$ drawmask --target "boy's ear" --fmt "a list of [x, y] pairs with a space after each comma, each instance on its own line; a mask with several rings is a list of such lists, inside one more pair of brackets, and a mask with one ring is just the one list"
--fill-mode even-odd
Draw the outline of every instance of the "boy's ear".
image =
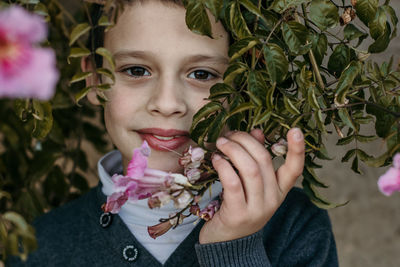
[[[92, 63], [92, 62], [89, 57], [83, 57], [81, 60], [81, 68], [83, 72], [90, 71], [94, 70]], [[99, 105], [101, 104], [97, 97], [97, 89], [94, 87], [87, 93], [87, 97], [89, 101], [89, 102], [95, 105]], [[92, 75], [85, 79], [86, 85], [86, 87], [90, 86], [94, 86], [97, 85], [98, 83], [98, 76], [96, 75]]]

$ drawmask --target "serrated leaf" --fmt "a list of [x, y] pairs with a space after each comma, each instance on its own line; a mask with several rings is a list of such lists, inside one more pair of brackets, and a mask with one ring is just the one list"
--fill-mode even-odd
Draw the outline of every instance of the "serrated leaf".
[[312, 0], [310, 6], [309, 15], [310, 19], [314, 22], [321, 31], [325, 31], [327, 28], [331, 28], [336, 26], [338, 24], [339, 20], [339, 12], [337, 7], [329, 0]]
[[188, 27], [192, 32], [202, 35], [208, 36], [212, 38], [211, 24], [208, 16], [206, 11], [206, 7], [202, 1], [192, 0], [184, 1], [186, 10], [185, 20]]
[[362, 174], [361, 170], [359, 168], [358, 156], [356, 155], [353, 160], [351, 167], [351, 169], [355, 172], [359, 174]]
[[362, 41], [362, 40], [368, 37], [368, 34], [363, 32], [356, 27], [355, 25], [351, 24], [347, 24], [344, 29], [344, 38], [350, 41], [355, 39], [359, 38], [358, 46]]
[[227, 84], [223, 83], [217, 83], [210, 88], [210, 94], [209, 99], [212, 100], [216, 100], [220, 98], [226, 97], [234, 93], [235, 92], [233, 88]]
[[91, 52], [86, 48], [76, 47], [72, 47], [70, 51], [70, 53], [67, 59], [67, 60], [70, 65], [70, 58], [74, 58], [87, 56], [91, 54]]
[[239, 4], [237, 2], [233, 2], [231, 3], [230, 14], [230, 27], [235, 36], [236, 36], [240, 39], [250, 36], [251, 34], [248, 28], [245, 20], [241, 12]]
[[275, 44], [266, 44], [263, 48], [264, 57], [266, 62], [267, 67], [267, 71], [269, 75], [271, 82], [274, 83], [279, 84], [284, 81], [288, 72], [289, 64], [287, 59], [282, 48]]
[[356, 135], [351, 134], [353, 135], [350, 135], [346, 137], [339, 139], [336, 144], [337, 145], [339, 146], [348, 144], [352, 142], [354, 140], [355, 136]]
[[100, 47], [96, 49], [95, 53], [104, 57], [110, 65], [111, 69], [111, 71], [114, 71], [115, 69], [115, 61], [110, 51], [107, 49], [103, 47]]
[[296, 55], [301, 55], [305, 54], [310, 50], [312, 46], [310, 33], [306, 27], [300, 23], [293, 21], [283, 22], [282, 34], [283, 32], [283, 37], [285, 42], [288, 46], [291, 54]]
[[329, 59], [328, 63], [328, 67], [329, 71], [337, 77], [339, 77], [342, 72], [350, 62], [351, 58], [350, 49], [347, 45], [342, 44], [338, 44], [335, 48]]
[[285, 109], [291, 113], [291, 114], [295, 115], [299, 115], [300, 113], [300, 112], [296, 107], [290, 100], [288, 97], [284, 96], [284, 101]]
[[205, 106], [204, 106], [194, 115], [192, 125], [190, 131], [191, 132], [196, 126], [199, 121], [213, 113], [224, 108], [223, 107], [220, 102], [213, 102], [215, 101], [207, 103]]
[[270, 5], [269, 9], [271, 9], [278, 13], [282, 13], [288, 9], [297, 7], [302, 4], [310, 2], [312, 0], [274, 0], [272, 4]]
[[255, 108], [254, 104], [248, 102], [244, 102], [246, 103], [243, 103], [231, 110], [228, 115], [230, 117], [238, 113], [241, 113], [245, 111], [250, 109]]
[[343, 104], [345, 103], [346, 95], [349, 90], [353, 85], [355, 78], [359, 75], [360, 71], [360, 66], [358, 62], [354, 61], [352, 61], [349, 65], [343, 72], [340, 77], [336, 88], [335, 97], [338, 103]]
[[[34, 119], [34, 128], [32, 133], [32, 137], [39, 139], [44, 139], [50, 131], [52, 128], [53, 122], [52, 107], [50, 103], [48, 102], [38, 102], [39, 103], [38, 105], [34, 104], [34, 107], [36, 111], [40, 104], [40, 108], [42, 113], [41, 120]], [[35, 103], [35, 101], [32, 102]]]
[[327, 53], [328, 45], [328, 41], [326, 35], [324, 34], [313, 33], [312, 38], [312, 49], [313, 53], [318, 65], [321, 65], [325, 56]]
[[241, 39], [230, 46], [228, 56], [229, 54], [230, 60], [231, 62], [238, 58], [255, 46], [260, 43], [260, 41], [254, 37], [246, 37], [248, 38]]
[[87, 23], [82, 23], [77, 25], [76, 25], [71, 32], [70, 37], [69, 46], [70, 46], [79, 38], [86, 33], [91, 29], [91, 26]]
[[390, 38], [391, 30], [390, 26], [388, 22], [386, 22], [387, 27], [386, 27], [384, 32], [377, 38], [375, 42], [368, 47], [368, 52], [371, 53], [379, 53], [385, 51], [388, 46], [390, 42]]
[[212, 143], [213, 143], [216, 141], [220, 134], [225, 124], [225, 122], [227, 118], [227, 112], [226, 114], [225, 110], [221, 110], [212, 123], [211, 123], [209, 128], [208, 129], [207, 142]]
[[229, 84], [229, 85], [232, 84], [237, 75], [238, 75], [248, 70], [248, 66], [245, 64], [241, 62], [236, 62], [228, 66], [227, 70], [225, 71], [223, 79], [224, 79], [224, 83]]
[[357, 15], [362, 22], [367, 26], [369, 25], [369, 22], [373, 20], [375, 16], [379, 4], [379, 0], [357, 0], [356, 7], [355, 5], [356, 13]]
[[356, 139], [361, 142], [368, 143], [366, 142], [371, 142], [377, 139], [378, 137], [374, 135], [372, 136], [366, 136], [360, 135], [356, 135]]
[[379, 38], [381, 35], [386, 29], [387, 17], [385, 11], [382, 7], [379, 7], [376, 12], [375, 17], [369, 24], [370, 33], [371, 37], [375, 40]]
[[76, 74], [71, 78], [70, 83], [70, 84], [78, 82], [84, 80], [89, 77], [93, 75], [93, 72], [89, 71], [87, 72], [80, 72]]
[[352, 149], [348, 151], [347, 151], [345, 155], [342, 157], [341, 162], [348, 162], [350, 158], [352, 158], [356, 153], [356, 149]]

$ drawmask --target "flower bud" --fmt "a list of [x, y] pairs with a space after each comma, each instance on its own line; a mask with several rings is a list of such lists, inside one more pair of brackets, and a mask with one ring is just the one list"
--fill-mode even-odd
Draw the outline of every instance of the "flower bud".
[[199, 179], [200, 179], [201, 175], [201, 171], [198, 169], [189, 169], [186, 173], [186, 175], [189, 180], [189, 182], [193, 184], [194, 183]]
[[271, 151], [277, 156], [282, 156], [286, 154], [287, 152], [287, 143], [284, 139], [280, 139], [279, 141], [271, 146]]
[[213, 200], [205, 208], [199, 212], [198, 216], [206, 221], [208, 221], [212, 219], [215, 213], [219, 210], [220, 206], [220, 201], [218, 200]]
[[198, 216], [199, 212], [200, 212], [200, 208], [198, 204], [193, 204], [195, 205], [191, 205], [189, 211], [191, 214]]
[[183, 190], [174, 200], [174, 204], [175, 208], [180, 209], [182, 209], [189, 205], [191, 201], [192, 196], [187, 190]]

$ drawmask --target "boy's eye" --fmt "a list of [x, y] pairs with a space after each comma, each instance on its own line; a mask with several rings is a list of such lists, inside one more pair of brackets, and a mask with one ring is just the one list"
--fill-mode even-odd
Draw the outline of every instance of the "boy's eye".
[[207, 71], [203, 70], [197, 70], [190, 73], [188, 77], [191, 78], [199, 80], [203, 80], [205, 81], [210, 80], [216, 77], [217, 76]]
[[130, 67], [123, 70], [123, 72], [124, 72], [131, 76], [135, 77], [150, 76], [150, 73], [145, 68], [137, 66], [133, 66], [135, 67]]

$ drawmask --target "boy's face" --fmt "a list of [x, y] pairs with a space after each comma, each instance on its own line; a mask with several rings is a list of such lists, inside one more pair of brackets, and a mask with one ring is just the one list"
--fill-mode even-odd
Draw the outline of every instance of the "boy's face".
[[[162, 4], [161, 1], [148, 1], [142, 4], [127, 5], [116, 26], [106, 33], [104, 46], [114, 55], [116, 61], [115, 84], [106, 94], [109, 100], [104, 107], [106, 128], [112, 141], [122, 154], [125, 171], [134, 149], [140, 146], [145, 139], [152, 149], [148, 164], [150, 168], [176, 172], [180, 170], [178, 163], [178, 155], [167, 149], [181, 152], [189, 146], [195, 144], [189, 139], [188, 132], [191, 125], [193, 116], [206, 102], [210, 87], [218, 82], [222, 82], [222, 76], [228, 64], [228, 35], [221, 24], [216, 24], [212, 17], [214, 39], [192, 33], [185, 24], [185, 9], [179, 6]], [[95, 103], [94, 96], [88, 98]]]

